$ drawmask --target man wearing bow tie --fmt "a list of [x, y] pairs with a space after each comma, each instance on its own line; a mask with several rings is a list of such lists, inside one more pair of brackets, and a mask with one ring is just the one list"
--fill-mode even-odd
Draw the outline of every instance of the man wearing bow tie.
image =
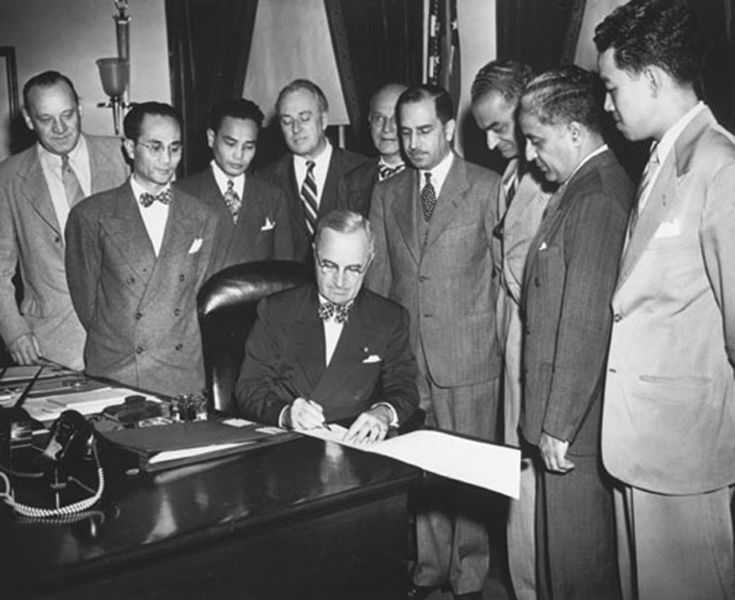
[[214, 249], [217, 226], [215, 211], [182, 191], [172, 189], [171, 183], [182, 154], [180, 117], [170, 105], [146, 101], [135, 106], [124, 119], [124, 147], [133, 164], [133, 175], [122, 186], [91, 197], [72, 208], [66, 227], [66, 259], [67, 277], [74, 307], [87, 333], [85, 356], [87, 372], [155, 392], [172, 395], [199, 392], [205, 387], [200, 336], [196, 313], [196, 292], [215, 266]]
[[258, 307], [258, 318], [247, 341], [245, 356], [236, 389], [236, 397], [243, 416], [262, 422], [303, 430], [322, 426], [327, 422], [354, 418], [347, 437], [357, 441], [378, 441], [384, 438], [389, 428], [402, 424], [412, 415], [418, 403], [415, 360], [408, 343], [408, 313], [400, 306], [361, 287], [374, 255], [373, 234], [368, 220], [352, 211], [335, 210], [318, 222], [313, 246], [316, 282], [276, 294], [263, 300]]

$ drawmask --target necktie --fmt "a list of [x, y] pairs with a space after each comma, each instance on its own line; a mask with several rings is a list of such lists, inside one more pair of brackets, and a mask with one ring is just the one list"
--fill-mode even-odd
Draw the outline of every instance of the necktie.
[[431, 172], [424, 172], [425, 180], [425, 184], [420, 193], [424, 218], [427, 222], [430, 220], [436, 206], [437, 200], [435, 189], [431, 181]]
[[223, 196], [224, 201], [231, 213], [234, 223], [237, 223], [240, 209], [241, 209], [242, 202], [240, 197], [234, 189], [234, 180], [228, 179], [227, 184], [227, 188]]
[[349, 316], [349, 312], [351, 308], [352, 303], [346, 305], [342, 304], [337, 304], [330, 301], [324, 301], [320, 303], [318, 310], [318, 317], [323, 320], [329, 320], [333, 315], [337, 323], [343, 323], [347, 321]]
[[383, 181], [395, 175], [404, 170], [406, 164], [402, 163], [394, 166], [390, 166], [382, 162], [378, 164], [378, 181]]
[[170, 204], [173, 199], [173, 194], [172, 189], [169, 187], [155, 195], [146, 192], [140, 195], [140, 201], [143, 207], [149, 207], [154, 201], [158, 201], [165, 205]]
[[61, 168], [63, 184], [67, 201], [70, 207], [72, 207], [85, 196], [77, 177], [70, 163], [68, 154], [65, 154], [61, 156], [62, 164]]
[[649, 194], [653, 183], [654, 178], [660, 165], [657, 146], [653, 146], [649, 159], [644, 169], [641, 180], [636, 195], [636, 199], [630, 215], [628, 229], [628, 240], [632, 237], [642, 210]]
[[508, 213], [508, 210], [516, 192], [520, 176], [517, 172], [513, 177], [507, 190], [505, 196], [505, 211], [499, 222], [495, 226], [493, 229], [493, 236], [502, 240], [504, 228], [504, 222]]
[[317, 188], [314, 176], [314, 169], [315, 165], [314, 161], [306, 161], [307, 169], [305, 177], [301, 187], [300, 194], [305, 213], [305, 222], [310, 235], [314, 235], [317, 218], [318, 209], [317, 200]]

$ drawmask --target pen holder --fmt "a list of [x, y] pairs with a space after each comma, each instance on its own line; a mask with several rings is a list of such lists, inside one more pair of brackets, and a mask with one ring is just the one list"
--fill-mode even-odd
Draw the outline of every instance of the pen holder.
[[182, 422], [187, 422], [207, 420], [207, 399], [205, 395], [201, 393], [196, 394], [183, 394], [174, 398], [171, 403], [171, 416], [176, 420]]

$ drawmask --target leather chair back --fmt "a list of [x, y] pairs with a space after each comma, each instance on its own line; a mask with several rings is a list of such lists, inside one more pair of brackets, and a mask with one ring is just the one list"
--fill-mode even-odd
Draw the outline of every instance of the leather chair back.
[[198, 294], [198, 315], [202, 339], [204, 363], [209, 395], [209, 408], [233, 415], [238, 413], [234, 395], [235, 386], [244, 355], [245, 342], [256, 318], [256, 307], [259, 300], [273, 293], [308, 282], [314, 277], [304, 264], [290, 261], [261, 261], [231, 266], [214, 275], [203, 285]]

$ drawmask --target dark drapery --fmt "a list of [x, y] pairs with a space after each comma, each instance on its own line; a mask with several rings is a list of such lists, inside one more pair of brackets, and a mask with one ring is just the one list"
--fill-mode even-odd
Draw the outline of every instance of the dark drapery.
[[240, 97], [242, 93], [257, 5], [257, 0], [165, 0], [173, 103], [181, 113], [184, 121], [184, 157], [180, 170], [182, 175], [201, 170], [209, 162], [209, 151], [206, 144], [205, 133], [209, 113], [213, 105], [225, 99]]

